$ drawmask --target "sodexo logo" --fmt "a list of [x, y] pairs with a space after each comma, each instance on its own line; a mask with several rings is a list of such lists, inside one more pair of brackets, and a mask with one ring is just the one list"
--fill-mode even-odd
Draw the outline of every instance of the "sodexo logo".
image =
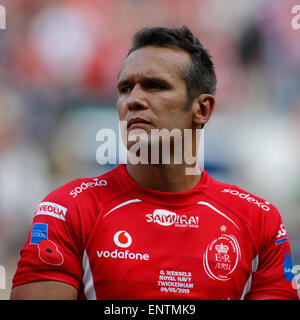
[[238, 197], [247, 201], [254, 204], [260, 208], [265, 211], [269, 211], [270, 209], [269, 205], [271, 204], [268, 201], [260, 202], [256, 199], [250, 196], [250, 194], [242, 193], [238, 192], [240, 191], [229, 189], [225, 189], [220, 192], [227, 193], [228, 193], [234, 196], [238, 196]]
[[71, 191], [70, 193], [73, 197], [74, 198], [83, 191], [89, 188], [92, 188], [102, 186], [107, 186], [107, 181], [105, 180], [98, 180], [98, 178], [93, 178], [94, 182], [88, 181], [90, 182], [83, 182], [78, 186]]
[[[97, 250], [97, 254], [98, 258], [108, 258], [119, 259], [140, 260], [149, 260], [149, 256], [148, 254], [131, 252], [128, 250], [124, 250], [116, 249], [112, 251], [104, 250]], [[130, 247], [132, 243], [132, 238], [129, 233], [123, 230], [116, 232], [113, 237], [113, 242], [114, 240], [115, 245], [122, 249]]]

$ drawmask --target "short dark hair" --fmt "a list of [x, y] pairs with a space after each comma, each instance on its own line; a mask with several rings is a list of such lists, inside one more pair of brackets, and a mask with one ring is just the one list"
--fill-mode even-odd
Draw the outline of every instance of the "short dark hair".
[[146, 46], [169, 47], [171, 48], [175, 46], [182, 48], [189, 53], [192, 59], [192, 63], [189, 67], [182, 70], [182, 75], [186, 83], [188, 99], [189, 102], [193, 101], [199, 94], [206, 93], [215, 95], [216, 89], [216, 76], [213, 63], [208, 52], [202, 45], [200, 42], [186, 26], [179, 28], [175, 28], [157, 27], [145, 28], [137, 32], [134, 36], [131, 49], [129, 50], [128, 55], [130, 55], [133, 51]]

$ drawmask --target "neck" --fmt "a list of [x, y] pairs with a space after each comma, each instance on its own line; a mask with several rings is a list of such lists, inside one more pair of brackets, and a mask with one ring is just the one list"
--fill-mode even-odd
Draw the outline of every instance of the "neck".
[[[158, 151], [159, 159], [158, 164], [154, 164], [151, 151], [152, 145], [146, 145], [149, 149], [141, 159], [145, 160], [144, 164], [140, 162], [134, 164], [130, 161], [128, 161], [127, 170], [129, 174], [135, 182], [150, 189], [167, 192], [183, 192], [193, 189], [199, 182], [202, 175], [200, 168], [197, 161], [199, 152], [198, 147], [200, 139], [200, 130], [190, 131], [184, 133], [184, 138], [181, 144], [174, 141], [170, 146], [170, 158], [166, 165], [164, 162], [163, 144], [159, 142], [159, 147]], [[174, 158], [179, 148], [180, 160], [180, 165]], [[130, 160], [131, 153], [128, 153], [129, 159]], [[188, 132], [191, 135], [187, 135]]]
[[170, 164], [166, 165], [158, 164], [154, 165], [148, 164], [140, 164], [134, 165], [128, 162], [127, 166], [127, 170], [129, 174], [135, 182], [141, 185], [150, 189], [167, 192], [182, 192], [187, 191], [193, 188], [197, 185], [201, 178], [202, 174], [198, 165], [199, 170], [195, 168], [193, 173], [198, 173], [193, 175], [187, 174], [189, 171], [185, 169], [192, 169], [186, 165]]

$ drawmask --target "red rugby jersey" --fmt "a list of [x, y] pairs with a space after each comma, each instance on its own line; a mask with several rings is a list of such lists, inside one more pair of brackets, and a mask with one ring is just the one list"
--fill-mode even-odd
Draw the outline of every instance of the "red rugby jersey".
[[59, 188], [48, 195], [39, 205], [34, 215], [32, 225], [13, 279], [13, 287], [33, 281], [54, 280], [65, 282], [77, 288], [81, 299], [103, 299], [107, 300], [144, 299], [298, 299], [295, 282], [293, 275], [289, 241], [279, 213], [272, 204], [237, 187], [215, 181], [204, 169], [201, 180], [196, 187], [186, 192], [174, 193], [162, 192], [149, 189], [135, 183], [127, 172], [126, 168], [123, 164], [100, 177], [77, 179]]

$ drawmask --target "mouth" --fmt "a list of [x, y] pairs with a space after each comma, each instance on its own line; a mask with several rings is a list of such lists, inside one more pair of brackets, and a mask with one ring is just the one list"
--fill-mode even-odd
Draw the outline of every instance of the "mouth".
[[137, 127], [142, 127], [146, 125], [151, 125], [151, 122], [148, 121], [142, 118], [138, 117], [134, 118], [132, 118], [128, 121], [127, 125], [127, 129]]

